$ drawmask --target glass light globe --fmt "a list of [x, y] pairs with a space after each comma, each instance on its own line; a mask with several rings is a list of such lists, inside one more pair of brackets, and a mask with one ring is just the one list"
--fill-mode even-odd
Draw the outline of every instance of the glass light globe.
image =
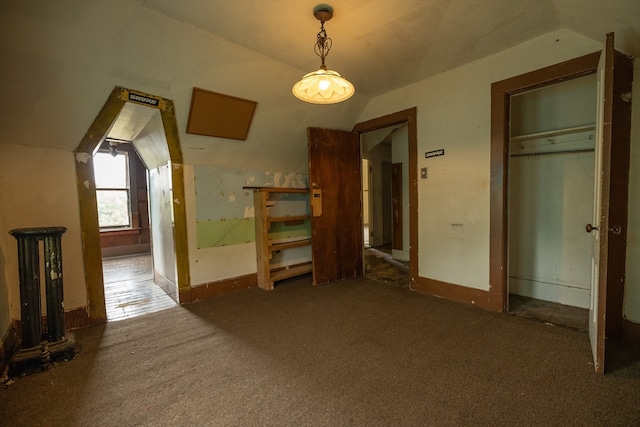
[[318, 104], [329, 104], [341, 102], [350, 98], [355, 92], [354, 86], [347, 80], [342, 77], [338, 72], [324, 68], [321, 68], [316, 71], [307, 74], [297, 83], [293, 87], [292, 92], [298, 98], [306, 102]]

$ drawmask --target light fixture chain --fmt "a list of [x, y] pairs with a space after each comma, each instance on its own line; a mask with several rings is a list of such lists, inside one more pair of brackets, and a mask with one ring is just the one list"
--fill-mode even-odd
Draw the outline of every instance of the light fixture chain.
[[329, 52], [331, 48], [332, 44], [332, 40], [327, 35], [326, 31], [324, 27], [324, 22], [326, 21], [321, 21], [321, 30], [317, 35], [317, 39], [316, 43], [314, 47], [314, 51], [321, 59], [323, 68], [325, 65], [325, 59]]

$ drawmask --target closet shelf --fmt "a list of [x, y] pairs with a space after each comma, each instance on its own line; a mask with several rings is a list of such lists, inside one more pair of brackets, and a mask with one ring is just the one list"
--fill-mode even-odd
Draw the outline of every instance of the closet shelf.
[[559, 129], [535, 133], [516, 136], [512, 136], [510, 139], [511, 142], [515, 142], [532, 140], [544, 138], [548, 138], [557, 136], [591, 131], [595, 130], [595, 124], [593, 125], [588, 125], [569, 128]]

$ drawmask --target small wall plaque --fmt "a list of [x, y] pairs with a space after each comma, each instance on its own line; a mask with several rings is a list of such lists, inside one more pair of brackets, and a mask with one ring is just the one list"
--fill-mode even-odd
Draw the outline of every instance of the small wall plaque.
[[442, 156], [444, 155], [445, 151], [444, 149], [438, 149], [440, 150], [436, 150], [428, 152], [425, 153], [425, 158], [429, 158], [433, 157]]

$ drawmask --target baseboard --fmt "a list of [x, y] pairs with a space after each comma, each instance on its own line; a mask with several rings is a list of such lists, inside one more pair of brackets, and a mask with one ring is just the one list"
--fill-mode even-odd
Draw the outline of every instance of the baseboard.
[[418, 277], [418, 280], [413, 289], [419, 292], [426, 294], [444, 298], [449, 300], [478, 306], [493, 311], [500, 311], [496, 304], [492, 304], [490, 294], [488, 291], [457, 285], [423, 277]]
[[87, 309], [87, 307], [79, 307], [65, 312], [65, 330], [73, 330], [82, 328], [87, 327], [91, 325], [91, 323]]
[[257, 273], [249, 275], [207, 283], [193, 287], [187, 290], [180, 290], [180, 304], [203, 300], [230, 293], [251, 288], [257, 288]]
[[623, 340], [627, 343], [640, 346], [640, 323], [635, 323], [630, 321], [626, 319], [623, 319], [622, 332]]
[[123, 256], [128, 255], [145, 254], [151, 252], [151, 243], [143, 243], [141, 244], [137, 244], [122, 246], [102, 247], [101, 249], [102, 257], [105, 258]]
[[174, 301], [178, 302], [178, 293], [177, 286], [172, 282], [154, 269], [153, 271], [154, 277], [154, 283], [164, 290], [166, 294], [170, 296]]
[[[0, 343], [0, 377], [8, 366], [11, 359], [18, 349], [20, 345], [22, 332], [22, 324], [20, 320], [15, 320], [11, 322], [8, 330]], [[73, 330], [90, 326], [90, 321], [86, 307], [79, 307], [65, 312], [65, 331]], [[46, 326], [47, 320], [46, 314], [41, 319], [42, 324]]]
[[18, 347], [19, 343], [19, 336], [16, 321], [12, 321], [9, 326], [9, 327], [0, 344], [0, 381], [4, 376], [4, 375], [8, 369], [11, 358], [16, 351]]

